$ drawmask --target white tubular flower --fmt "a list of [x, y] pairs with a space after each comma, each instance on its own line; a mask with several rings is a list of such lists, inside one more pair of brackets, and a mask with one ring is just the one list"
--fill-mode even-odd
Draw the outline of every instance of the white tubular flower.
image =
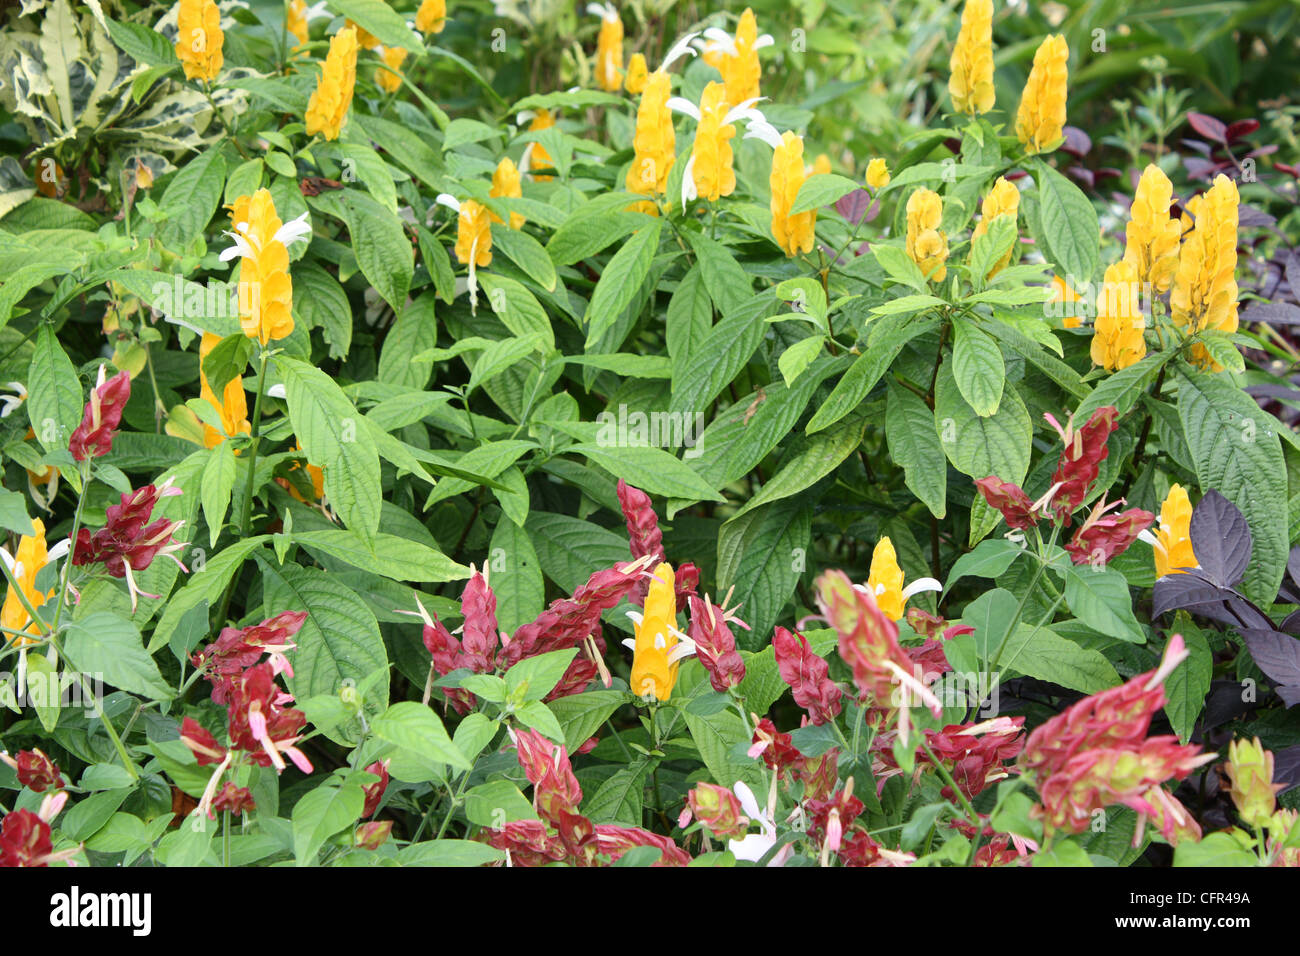
[[671, 47], [659, 68], [661, 72], [666, 71], [679, 59], [687, 54], [694, 56], [698, 54], [693, 46], [692, 42], [698, 34], [690, 33], [681, 38]]
[[0, 403], [3, 407], [0, 411], [0, 418], [6, 418], [25, 401], [28, 393], [23, 383], [15, 381], [7, 382], [4, 387], [15, 391], [16, 395], [6, 395], [0, 396]]
[[774, 149], [779, 148], [782, 144], [781, 135], [775, 127], [764, 119], [750, 119], [743, 139], [757, 138], [763, 141]]
[[665, 105], [671, 110], [689, 116], [699, 123], [701, 117], [700, 112], [696, 105], [681, 97], [670, 97]]
[[681, 198], [683, 208], [688, 202], [698, 198], [698, 190], [694, 180], [694, 166], [695, 158], [693, 154], [688, 161], [683, 173], [682, 183]]

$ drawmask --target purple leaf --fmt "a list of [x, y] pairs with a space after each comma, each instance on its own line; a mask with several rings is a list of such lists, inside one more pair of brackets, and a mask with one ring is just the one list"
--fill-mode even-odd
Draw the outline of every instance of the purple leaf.
[[1243, 203], [1239, 207], [1239, 227], [1264, 228], [1273, 227], [1276, 223], [1276, 218], [1269, 214]]
[[1189, 112], [1187, 116], [1188, 123], [1201, 135], [1217, 143], [1226, 143], [1226, 136], [1227, 128], [1220, 120], [1202, 113]]
[[1286, 275], [1292, 298], [1300, 303], [1300, 256], [1296, 249], [1291, 249], [1288, 253], [1285, 268]]
[[834, 205], [838, 213], [855, 226], [860, 223], [871, 205], [870, 197], [866, 190], [858, 189], [843, 195]]
[[1282, 793], [1300, 784], [1300, 744], [1274, 751], [1274, 768], [1273, 783], [1284, 783]]
[[1272, 303], [1253, 303], [1244, 313], [1241, 317], [1244, 322], [1260, 322], [1293, 326], [1300, 325], [1300, 307], [1282, 302]]
[[1090, 151], [1092, 147], [1092, 141], [1086, 133], [1076, 127], [1066, 125], [1063, 130], [1065, 141], [1060, 148], [1064, 151], [1079, 158], [1085, 157]]
[[1290, 685], [1278, 685], [1275, 690], [1288, 709], [1300, 702], [1300, 686]]
[[1152, 617], [1157, 618], [1173, 610], [1182, 609], [1193, 611], [1199, 615], [1232, 626], [1239, 624], [1237, 618], [1228, 611], [1225, 602], [1235, 592], [1220, 587], [1191, 572], [1166, 575], [1156, 581], [1153, 590], [1153, 602]]
[[1268, 628], [1242, 628], [1240, 633], [1256, 665], [1271, 680], [1281, 685], [1300, 685], [1300, 640], [1290, 635]]
[[1219, 726], [1256, 708], [1257, 704], [1242, 700], [1241, 685], [1235, 681], [1216, 680], [1211, 682], [1211, 687], [1207, 696], [1202, 720], [1204, 728], [1209, 729]]
[[1279, 629], [1295, 636], [1300, 636], [1300, 611], [1295, 611], [1288, 615], [1279, 625]]
[[1231, 587], [1241, 580], [1251, 556], [1252, 540], [1250, 529], [1240, 510], [1216, 490], [1211, 489], [1202, 498], [1193, 512], [1190, 525], [1191, 542], [1203, 575], [1213, 583], [1223, 587]]
[[1233, 142], [1258, 130], [1260, 126], [1259, 120], [1251, 118], [1236, 121], [1227, 126], [1225, 133], [1226, 138], [1229, 142]]

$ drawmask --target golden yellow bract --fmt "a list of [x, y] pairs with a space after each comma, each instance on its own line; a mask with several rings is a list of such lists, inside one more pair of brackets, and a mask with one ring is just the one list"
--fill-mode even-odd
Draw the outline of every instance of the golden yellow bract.
[[222, 339], [217, 334], [205, 332], [201, 339], [199, 353], [200, 397], [210, 403], [220, 413], [221, 431], [207, 424], [203, 424], [204, 445], [209, 448], [215, 447], [227, 438], [239, 434], [251, 434], [251, 427], [248, 417], [247, 401], [241, 377], [237, 376], [226, 383], [219, 401], [203, 370], [203, 364], [210, 352]]
[[1134, 266], [1139, 282], [1149, 284], [1157, 294], [1168, 290], [1178, 266], [1181, 226], [1179, 221], [1171, 218], [1169, 214], [1173, 198], [1171, 181], [1157, 165], [1149, 164], [1141, 175], [1130, 211], [1130, 220], [1126, 227], [1126, 246], [1124, 258]]
[[735, 135], [735, 126], [724, 122], [729, 106], [724, 85], [716, 82], [709, 82], [704, 89], [699, 106], [700, 116], [692, 153], [692, 174], [698, 197], [714, 203], [721, 197], [730, 195], [734, 190], [736, 182], [734, 173], [731, 140]]
[[967, 0], [962, 14], [960, 31], [950, 59], [950, 74], [949, 89], [955, 111], [975, 116], [990, 111], [994, 105], [992, 30], [993, 6], [992, 0]]
[[174, 48], [187, 78], [209, 82], [216, 78], [223, 64], [223, 52], [224, 36], [220, 26], [220, 12], [214, 0], [181, 0], [177, 16], [178, 38]]
[[[489, 194], [489, 198], [522, 198], [521, 174], [514, 163], [509, 157], [503, 157], [495, 169]], [[513, 229], [520, 229], [527, 220], [522, 214], [511, 212], [509, 226]], [[501, 218], [492, 212], [490, 221], [501, 222]]]
[[904, 616], [906, 599], [903, 594], [904, 575], [898, 564], [896, 553], [889, 536], [884, 536], [878, 542], [873, 551], [867, 586], [882, 613], [896, 622]]
[[1186, 490], [1179, 484], [1173, 484], [1162, 504], [1157, 529], [1154, 534], [1157, 543], [1153, 549], [1155, 569], [1158, 578], [1169, 574], [1182, 573], [1184, 569], [1199, 567], [1190, 538], [1190, 524], [1193, 508]]
[[1052, 147], [1061, 139], [1067, 116], [1066, 107], [1068, 84], [1068, 46], [1062, 34], [1046, 37], [1037, 49], [1016, 117], [1016, 134], [1028, 153], [1037, 153]]
[[[1009, 216], [1013, 222], [1017, 220], [1020, 196], [1020, 192], [1014, 184], [1003, 177], [999, 177], [990, 192], [983, 201], [981, 208], [981, 217], [972, 234], [972, 241], [986, 234], [994, 219], [1000, 216]], [[1008, 265], [1012, 257], [1015, 247], [1014, 241], [1012, 246], [990, 269], [986, 278], [990, 278]]]
[[20, 594], [26, 597], [29, 604], [36, 609], [40, 609], [55, 592], [42, 592], [37, 589], [35, 583], [37, 575], [50, 561], [43, 522], [39, 519], [32, 519], [34, 535], [21, 535], [14, 561], [14, 577], [20, 591], [10, 585], [0, 612], [0, 624], [9, 631], [30, 634], [31, 638], [17, 637], [10, 633], [5, 634], [7, 643], [23, 645], [34, 642], [41, 632], [24, 607]]
[[782, 134], [781, 144], [774, 149], [769, 183], [771, 195], [770, 206], [772, 218], [771, 228], [774, 239], [789, 257], [810, 252], [814, 246], [816, 209], [796, 214], [791, 213], [800, 188], [805, 180], [802, 138], [789, 130]]
[[905, 243], [906, 252], [929, 281], [941, 282], [947, 277], [946, 262], [949, 252], [946, 234], [940, 228], [943, 210], [941, 197], [933, 191], [923, 187], [914, 191], [909, 198], [906, 207], [907, 231]]
[[446, 0], [423, 0], [415, 16], [415, 25], [418, 30], [426, 35], [431, 33], [436, 34], [440, 33], [445, 29], [447, 12]]
[[644, 604], [644, 614], [639, 622], [635, 622], [635, 645], [630, 681], [631, 691], [639, 696], [661, 702], [669, 700], [677, 679], [679, 663], [672, 653], [679, 643], [676, 626], [675, 576], [671, 565], [665, 562], [659, 564], [655, 569]]
[[[1194, 227], [1183, 243], [1170, 294], [1170, 308], [1173, 322], [1189, 334], [1211, 329], [1232, 333], [1238, 329], [1238, 287], [1235, 279], [1239, 197], [1236, 184], [1226, 176], [1219, 174], [1210, 190], [1198, 197], [1194, 207]], [[1206, 369], [1217, 373], [1223, 367], [1210, 356], [1204, 346], [1198, 343], [1191, 349], [1191, 358]]]
[[359, 39], [355, 28], [348, 27], [341, 30], [333, 37], [315, 89], [309, 101], [305, 117], [307, 135], [321, 134], [326, 140], [336, 140], [346, 120], [354, 92]]
[[1094, 334], [1091, 344], [1091, 356], [1094, 363], [1112, 372], [1132, 366], [1147, 354], [1144, 338], [1145, 318], [1141, 310], [1141, 296], [1136, 269], [1127, 259], [1107, 267], [1102, 287], [1098, 295]]

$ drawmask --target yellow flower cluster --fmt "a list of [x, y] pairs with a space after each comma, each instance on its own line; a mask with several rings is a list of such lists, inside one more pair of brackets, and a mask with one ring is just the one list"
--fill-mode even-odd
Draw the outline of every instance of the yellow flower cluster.
[[178, 11], [178, 39], [174, 49], [187, 78], [210, 82], [216, 77], [222, 67], [224, 36], [220, 26], [220, 12], [214, 0], [181, 0]]
[[203, 423], [203, 442], [206, 448], [215, 447], [226, 439], [240, 433], [251, 434], [246, 397], [241, 377], [237, 376], [226, 383], [220, 401], [211, 387], [203, 370], [203, 364], [212, 349], [221, 341], [221, 336], [206, 331], [201, 338], [199, 353], [200, 397], [210, 403], [219, 413], [221, 424], [220, 430]]
[[913, 191], [906, 205], [907, 230], [905, 248], [908, 255], [918, 266], [927, 279], [941, 283], [946, 277], [946, 262], [949, 250], [946, 234], [940, 229], [943, 211], [941, 197], [933, 191], [923, 187]]
[[620, 89], [623, 81], [623, 71], [622, 67], [624, 30], [622, 22], [614, 8], [607, 5], [603, 10], [600, 29], [597, 40], [596, 65], [596, 80], [599, 87], [606, 92], [615, 92]]
[[635, 622], [635, 635], [630, 683], [633, 694], [661, 702], [669, 700], [677, 679], [680, 659], [674, 652], [679, 643], [676, 621], [675, 577], [671, 565], [665, 562], [658, 565], [651, 580], [644, 604], [644, 614], [639, 622]]
[[[521, 174], [512, 160], [508, 157], [503, 157], [494, 171], [489, 198], [522, 198]], [[522, 214], [510, 212], [510, 228], [518, 229], [527, 221]], [[491, 221], [498, 222], [503, 221], [496, 214], [491, 214]]]
[[21, 535], [14, 561], [14, 577], [19, 589], [9, 586], [0, 614], [0, 624], [9, 631], [30, 634], [32, 638], [15, 637], [12, 633], [5, 634], [6, 643], [25, 645], [34, 642], [40, 631], [22, 603], [22, 594], [33, 608], [40, 609], [52, 595], [54, 591], [44, 592], [36, 588], [36, 576], [50, 561], [43, 522], [39, 519], [32, 519], [34, 535]]
[[401, 67], [407, 58], [409, 51], [400, 47], [382, 47], [380, 53], [384, 65], [376, 68], [375, 75], [375, 80], [378, 86], [386, 92], [391, 93], [396, 92], [400, 87], [402, 82]]
[[757, 50], [771, 42], [770, 36], [761, 41], [758, 32], [756, 18], [751, 8], [746, 8], [740, 17], [732, 42], [733, 50], [715, 49], [704, 54], [704, 59], [719, 70], [726, 88], [727, 102], [736, 105], [759, 96], [761, 69]]
[[638, 106], [633, 144], [635, 154], [626, 176], [627, 190], [644, 196], [665, 193], [669, 173], [675, 160], [675, 137], [672, 116], [667, 104], [671, 94], [671, 77], [660, 69], [648, 76]]
[[1139, 282], [1150, 284], [1154, 291], [1160, 293], [1167, 291], [1178, 267], [1181, 230], [1179, 222], [1170, 217], [1169, 212], [1172, 201], [1172, 183], [1158, 166], [1151, 164], [1144, 169], [1138, 184], [1130, 211], [1130, 220], [1126, 227], [1127, 242], [1124, 259], [1134, 266]]
[[774, 149], [770, 177], [772, 232], [777, 243], [790, 258], [813, 249], [816, 217], [816, 209], [796, 214], [790, 214], [805, 177], [802, 138], [788, 130], [782, 136], [780, 146]]
[[962, 14], [960, 31], [951, 56], [949, 90], [956, 112], [977, 115], [990, 111], [994, 105], [992, 30], [993, 6], [992, 0], [967, 0]]
[[305, 0], [291, 0], [286, 15], [286, 31], [296, 39], [295, 47], [306, 44], [309, 40], [308, 8]]
[[733, 165], [733, 153], [730, 141], [735, 136], [735, 126], [724, 122], [728, 109], [725, 86], [717, 82], [709, 82], [703, 91], [699, 107], [700, 118], [695, 137], [691, 161], [691, 170], [697, 194], [701, 198], [713, 202], [732, 193], [736, 183]]
[[1141, 308], [1141, 297], [1137, 272], [1132, 263], [1125, 259], [1107, 268], [1098, 297], [1094, 333], [1091, 344], [1091, 356], [1094, 363], [1111, 371], [1117, 371], [1134, 364], [1146, 355], [1146, 347], [1144, 339], [1145, 321]]
[[[553, 160], [548, 151], [539, 143], [533, 142], [528, 147], [529, 168], [539, 168], [548, 169], [552, 168]], [[528, 129], [529, 132], [537, 132], [555, 126], [555, 118], [553, 113], [546, 109], [539, 109], [533, 116]], [[531, 174], [534, 180], [540, 182], [551, 181], [554, 176]]]
[[[1009, 216], [1014, 223], [1018, 215], [1020, 193], [1017, 187], [1003, 177], [999, 177], [990, 192], [983, 201], [981, 207], [982, 217], [973, 231], [972, 241], [986, 234], [994, 219], [1000, 216]], [[987, 274], [990, 278], [1010, 263], [1015, 243], [993, 266]]]
[[1016, 117], [1016, 135], [1029, 153], [1037, 153], [1049, 148], [1061, 139], [1066, 119], [1066, 106], [1069, 50], [1063, 35], [1053, 35], [1046, 38], [1037, 49]]
[[867, 169], [865, 181], [867, 186], [875, 193], [883, 189], [889, 184], [891, 178], [886, 161], [882, 158], [877, 157], [870, 160]]
[[423, 0], [415, 15], [415, 27], [422, 33], [427, 35], [441, 33], [445, 27], [447, 11], [446, 6], [446, 0]]
[[625, 78], [624, 90], [633, 95], [639, 95], [643, 92], [648, 75], [648, 65], [643, 53], [636, 53], [630, 58]]
[[[1236, 184], [1226, 176], [1219, 175], [1210, 189], [1194, 201], [1194, 227], [1183, 243], [1170, 294], [1171, 315], [1174, 323], [1190, 334], [1208, 329], [1235, 332], [1238, 326], [1238, 288], [1235, 278], [1239, 196]], [[1223, 367], [1210, 356], [1204, 346], [1197, 344], [1192, 351], [1192, 358], [1205, 369], [1219, 372]]]
[[282, 231], [283, 224], [278, 215], [269, 189], [261, 188], [250, 196], [239, 197], [231, 207], [240, 261], [239, 281], [240, 286], [241, 328], [246, 336], [257, 339], [264, 347], [269, 341], [283, 339], [292, 333], [294, 326], [292, 314], [292, 284], [289, 272], [289, 256]]
[[1154, 549], [1155, 572], [1158, 578], [1169, 574], [1182, 573], [1184, 569], [1200, 567], [1190, 540], [1190, 522], [1193, 509], [1186, 490], [1180, 484], [1173, 484], [1163, 502], [1154, 537], [1156, 542]]
[[478, 267], [486, 267], [492, 261], [491, 215], [485, 206], [475, 200], [465, 200], [460, 203], [457, 239], [455, 247], [457, 257], [461, 264], [468, 265], [472, 262]]
[[359, 38], [355, 29], [346, 26], [333, 37], [315, 89], [309, 101], [305, 118], [307, 135], [319, 133], [327, 140], [336, 140], [347, 118], [354, 91]]

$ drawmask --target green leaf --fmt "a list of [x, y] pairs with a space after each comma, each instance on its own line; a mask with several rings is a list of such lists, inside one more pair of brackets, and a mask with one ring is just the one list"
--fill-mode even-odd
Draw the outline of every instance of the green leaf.
[[477, 867], [504, 860], [505, 853], [478, 841], [449, 839], [445, 838], [406, 846], [399, 851], [397, 859], [400, 865], [411, 867]]
[[155, 30], [141, 24], [105, 20], [108, 32], [114, 43], [136, 61], [149, 66], [161, 66], [174, 67], [179, 65], [172, 43]]
[[620, 824], [627, 826], [640, 826], [642, 813], [642, 797], [646, 779], [652, 767], [651, 762], [645, 758], [640, 758], [629, 766], [620, 768], [603, 783], [583, 804], [583, 812], [595, 823]]
[[388, 657], [375, 615], [359, 596], [339, 583], [333, 575], [319, 569], [286, 565], [277, 567], [267, 560], [258, 560], [262, 572], [263, 610], [268, 618], [284, 611], [304, 611], [308, 614], [294, 640], [298, 647], [293, 656], [294, 676], [286, 680], [294, 696], [337, 695], [347, 681], [358, 685], [372, 674], [381, 673], [383, 678], [367, 692], [367, 704], [380, 711], [386, 706], [388, 697]]
[[0, 527], [19, 535], [35, 536], [35, 528], [28, 514], [26, 496], [17, 492], [4, 489], [0, 489]]
[[1087, 694], [1094, 694], [1121, 683], [1114, 667], [1100, 651], [1083, 647], [1061, 636], [1047, 627], [1034, 627], [1022, 622], [1009, 639], [1000, 666], [1039, 680], [1045, 681]]
[[253, 341], [241, 332], [224, 338], [214, 346], [202, 362], [202, 370], [214, 394], [221, 395], [229, 382], [243, 374], [253, 353]]
[[954, 324], [953, 372], [958, 389], [978, 416], [989, 417], [997, 412], [1005, 384], [1005, 366], [1003, 356], [996, 342], [973, 323], [960, 318]]
[[296, 863], [300, 867], [314, 864], [320, 848], [326, 839], [350, 826], [359, 819], [364, 808], [365, 795], [360, 783], [346, 782], [341, 785], [325, 783], [303, 796], [294, 806], [292, 814], [293, 846]]
[[801, 277], [783, 281], [776, 287], [776, 294], [779, 300], [790, 303], [793, 312], [805, 314], [817, 320], [818, 327], [825, 322], [828, 311], [828, 305], [825, 291], [819, 282], [811, 278]]
[[1147, 636], [1133, 615], [1131, 598], [1127, 581], [1121, 573], [1107, 566], [1071, 565], [1065, 568], [1065, 601], [1077, 618], [1090, 627], [1108, 636], [1132, 643], [1144, 643]]
[[437, 344], [437, 326], [434, 296], [426, 293], [420, 296], [398, 312], [396, 320], [385, 338], [379, 358], [377, 375], [380, 382], [422, 390], [428, 384], [434, 360], [419, 357]]
[[803, 491], [830, 473], [861, 445], [868, 420], [864, 414], [857, 414], [828, 429], [803, 440], [797, 448], [787, 455], [778, 471], [762, 487], [730, 520], [734, 520], [765, 503], [782, 499]]
[[824, 337], [820, 335], [813, 335], [800, 340], [787, 348], [778, 359], [778, 366], [787, 387], [791, 386], [823, 351]]
[[586, 581], [593, 572], [630, 559], [626, 534], [617, 534], [590, 522], [571, 516], [532, 510], [528, 517], [526, 527], [545, 574], [563, 589], [571, 592]]
[[531, 804], [515, 785], [507, 780], [495, 780], [472, 788], [465, 794], [465, 811], [467, 819], [478, 826], [500, 828], [506, 823], [522, 820], [538, 819]]
[[[1254, 867], [1259, 865], [1259, 859], [1249, 847], [1250, 838], [1240, 830], [1207, 834], [1200, 842], [1180, 841], [1174, 852], [1173, 867]], [[1236, 834], [1240, 834], [1242, 839], [1238, 839]]]
[[733, 603], [738, 601], [745, 608], [744, 617], [751, 630], [735, 629], [734, 633], [744, 649], [755, 650], [762, 646], [796, 586], [801, 572], [807, 565], [807, 551], [810, 545], [812, 511], [804, 501], [787, 499], [767, 507], [754, 510], [723, 525], [718, 536], [718, 591], [723, 594], [734, 587]]
[[191, 575], [184, 587], [171, 596], [149, 642], [148, 651], [152, 653], [166, 644], [187, 613], [204, 601], [211, 605], [219, 601], [227, 585], [249, 554], [264, 545], [270, 538], [266, 534], [238, 540], [207, 561], [204, 567]]
[[30, 363], [27, 382], [27, 412], [37, 440], [47, 452], [67, 449], [73, 431], [81, 421], [84, 407], [80, 382], [75, 368], [59, 343], [51, 325], [42, 324], [36, 337]]
[[499, 250], [542, 288], [549, 292], [555, 291], [557, 283], [555, 266], [545, 248], [526, 232], [510, 228], [503, 223], [494, 223], [491, 228], [494, 250]]
[[345, 358], [350, 350], [353, 328], [351, 308], [342, 287], [333, 276], [313, 260], [303, 260], [293, 268], [294, 307], [303, 321], [310, 326], [321, 329], [324, 340], [329, 346], [329, 357], [338, 359]]
[[1209, 375], [1186, 370], [1178, 395], [1178, 410], [1201, 492], [1215, 489], [1236, 506], [1245, 517], [1253, 540], [1253, 548], [1242, 586], [1245, 595], [1262, 606], [1268, 606], [1276, 596], [1287, 561], [1289, 546], [1286, 522], [1280, 518], [1287, 514], [1287, 472], [1278, 434], [1281, 424], [1274, 418], [1261, 413], [1254, 398], [1219, 375]]
[[890, 279], [898, 283], [909, 287], [924, 295], [929, 293], [929, 283], [913, 259], [900, 246], [877, 242], [871, 244], [870, 251]]
[[346, 562], [355, 567], [399, 581], [438, 583], [467, 579], [470, 570], [425, 544], [398, 535], [379, 532], [371, 545], [353, 531], [340, 529], [292, 533], [294, 541], [313, 551], [317, 551]]
[[860, 184], [848, 178], [835, 174], [814, 174], [805, 179], [800, 188], [789, 214], [794, 215], [831, 205], [849, 193], [862, 188]]
[[725, 500], [693, 470], [681, 460], [663, 449], [646, 445], [618, 445], [616, 441], [607, 446], [603, 444], [576, 444], [565, 450], [572, 455], [583, 455], [615, 476], [635, 485], [647, 493], [682, 499], [721, 501]]
[[565, 744], [572, 753], [590, 738], [618, 708], [631, 700], [626, 692], [617, 690], [597, 690], [556, 699], [547, 705], [561, 726]]
[[687, 360], [685, 371], [674, 377], [670, 410], [679, 414], [702, 412], [715, 397], [730, 383], [753, 356], [768, 328], [763, 319], [775, 313], [777, 308], [774, 292], [766, 291], [749, 298], [733, 311], [727, 313], [701, 341]]
[[155, 662], [144, 648], [139, 630], [133, 623], [110, 612], [94, 612], [68, 624], [64, 639], [65, 654], [71, 666], [82, 673], [102, 678], [106, 683], [129, 693], [140, 695], [151, 700], [163, 700], [173, 696], [173, 691], [163, 680]]
[[913, 321], [903, 318], [886, 320], [875, 328], [867, 350], [857, 357], [806, 426], [806, 432], [812, 434], [830, 427], [859, 406], [875, 386], [902, 349], [910, 340], [935, 328], [938, 320]]
[[492, 588], [497, 598], [497, 616], [500, 627], [508, 633], [513, 633], [518, 627], [535, 619], [544, 607], [544, 583], [538, 558], [526, 530], [509, 519], [498, 522], [493, 532], [489, 552]]
[[743, 307], [752, 295], [752, 280], [727, 247], [699, 233], [688, 233], [687, 238], [696, 255], [699, 272], [709, 296], [720, 313], [725, 315]]
[[375, 717], [371, 724], [372, 731], [377, 737], [430, 762], [446, 764], [459, 770], [469, 770], [471, 765], [453, 744], [436, 714], [429, 706], [414, 701], [403, 701], [392, 705], [384, 714]]
[[605, 267], [595, 288], [583, 321], [587, 329], [586, 348], [592, 349], [628, 306], [647, 277], [658, 246], [661, 219], [652, 219], [648, 224], [634, 233], [613, 256]]
[[486, 294], [487, 300], [496, 315], [511, 333], [522, 338], [531, 337], [539, 339], [548, 351], [555, 347], [554, 333], [550, 319], [542, 306], [527, 288], [515, 280], [489, 273], [479, 273], [478, 278]]
[[1187, 742], [1204, 707], [1211, 684], [1213, 669], [1213, 656], [1205, 635], [1191, 620], [1186, 611], [1178, 611], [1170, 631], [1183, 636], [1189, 655], [1164, 681], [1166, 699], [1165, 710], [1173, 729], [1183, 743]]
[[185, 163], [172, 179], [159, 202], [159, 210], [166, 216], [167, 224], [163, 231], [164, 241], [184, 247], [202, 233], [214, 214], [221, 199], [226, 181], [226, 166], [219, 144]]
[[[564, 675], [577, 653], [576, 647], [527, 657], [506, 671], [505, 679], [511, 696], [522, 689], [522, 701], [539, 701], [552, 691]], [[556, 742], [563, 742], [561, 736]]]
[[888, 387], [886, 406], [885, 427], [890, 455], [896, 463], [903, 468], [906, 485], [927, 507], [936, 518], [943, 518], [946, 512], [947, 461], [934, 422], [933, 412], [919, 395], [890, 381]]
[[1018, 557], [1026, 553], [1024, 548], [1003, 538], [996, 538], [982, 541], [971, 551], [960, 556], [950, 570], [945, 587], [945, 592], [950, 591], [954, 584], [963, 577], [970, 576], [992, 579], [1000, 577]]
[[1076, 421], [1083, 423], [1097, 408], [1114, 405], [1121, 416], [1127, 413], [1136, 403], [1160, 369], [1170, 358], [1170, 353], [1156, 353], [1131, 366], [1112, 374], [1097, 384], [1077, 408], [1074, 414]]
[[222, 442], [209, 451], [207, 462], [202, 475], [200, 493], [204, 519], [209, 528], [210, 547], [214, 547], [222, 530], [229, 505], [236, 475], [236, 461], [230, 442]]
[[276, 366], [286, 387], [286, 399], [290, 421], [310, 463], [323, 469], [326, 495], [335, 511], [347, 526], [366, 543], [373, 546], [378, 528], [382, 495], [379, 458], [368, 430], [361, 426], [358, 412], [329, 375], [308, 363], [282, 355], [276, 358]]
[[409, 289], [414, 269], [414, 252], [397, 215], [385, 208], [369, 194], [355, 189], [348, 189], [343, 192], [341, 202], [354, 253], [364, 276], [396, 312], [401, 312]]
[[426, 52], [420, 37], [411, 30], [402, 16], [383, 0], [330, 0], [330, 9], [354, 22], [373, 35], [385, 46], [401, 47], [416, 55]]
[[1074, 183], [1045, 163], [1038, 162], [1034, 170], [1039, 196], [1038, 222], [1040, 227], [1044, 258], [1055, 265], [1055, 270], [1073, 288], [1080, 288], [1095, 277], [1098, 270], [1100, 238], [1099, 222], [1095, 207]]

